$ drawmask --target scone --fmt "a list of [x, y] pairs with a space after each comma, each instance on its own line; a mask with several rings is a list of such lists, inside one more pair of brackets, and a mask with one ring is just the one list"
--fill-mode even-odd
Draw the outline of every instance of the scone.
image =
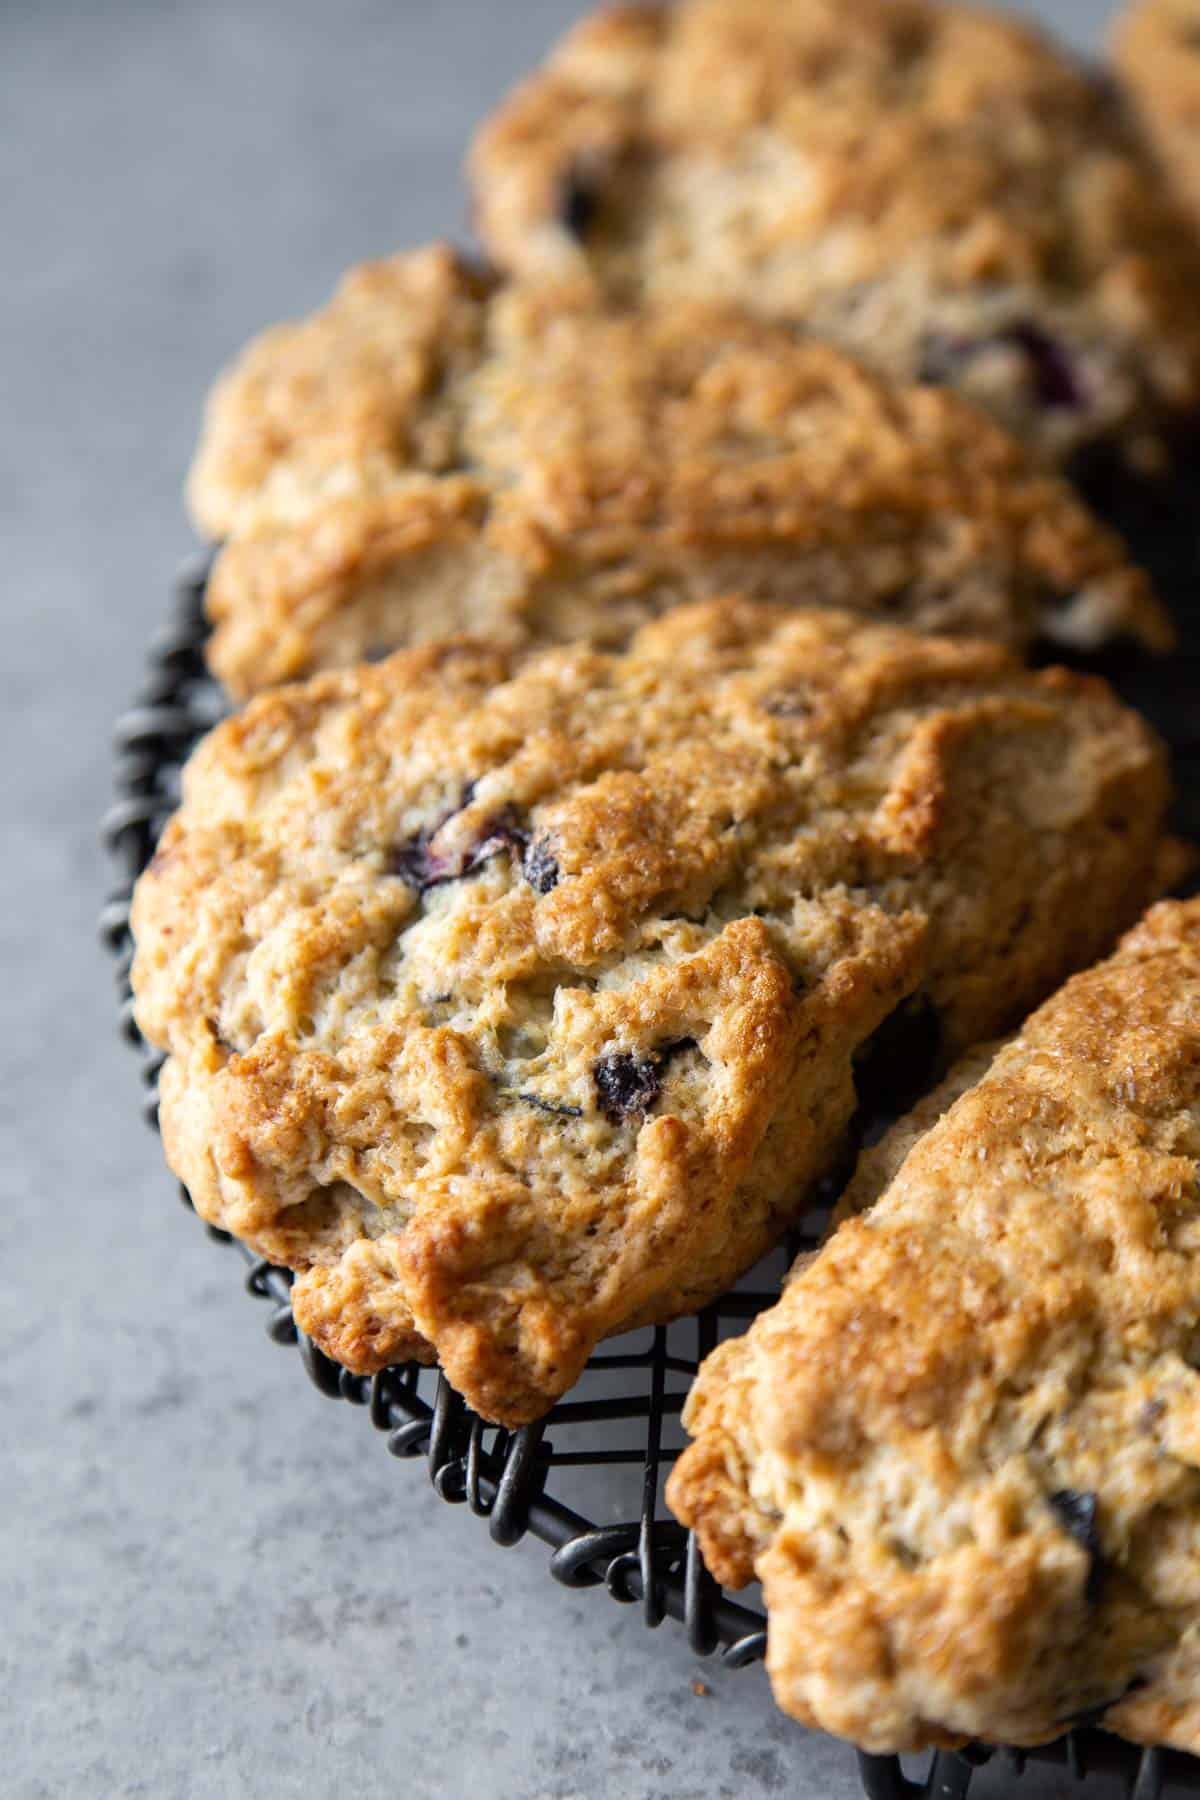
[[694, 1438], [667, 1485], [672, 1509], [698, 1531], [709, 1568], [732, 1585], [761, 1576], [769, 1613], [768, 1666], [777, 1702], [792, 1715], [884, 1752], [971, 1739], [1037, 1744], [1086, 1719], [1140, 1741], [1200, 1750], [1200, 900], [1156, 906], [1107, 962], [1074, 978], [1005, 1046], [992, 1046], [866, 1160], [851, 1200], [872, 1210], [844, 1225], [743, 1338], [722, 1345], [704, 1364], [683, 1416]]
[[1149, 161], [1100, 83], [1032, 28], [969, 6], [887, 0], [681, 0], [676, 5], [614, 5], [579, 24], [485, 126], [471, 156], [479, 224], [491, 252], [503, 266], [533, 278], [578, 278], [622, 300], [720, 298], [805, 326], [909, 379], [949, 382], [988, 405], [1020, 438], [1062, 461], [1110, 446], [1139, 471], [1161, 467], [1174, 420], [1200, 411], [1200, 258]]
[[798, 343], [784, 328], [699, 302], [655, 305], [636, 318], [557, 294], [501, 290], [442, 246], [354, 270], [322, 313], [268, 333], [249, 348], [216, 388], [190, 486], [196, 519], [214, 537], [231, 537], [210, 578], [211, 666], [235, 695], [464, 629], [533, 644], [584, 638], [615, 645], [669, 605], [725, 592], [858, 607], [927, 629], [989, 636], [1024, 649], [1035, 637], [1089, 650], [1119, 633], [1162, 646], [1169, 633], [1144, 576], [1063, 483], [955, 395], [888, 383], [824, 344]]
[[1114, 40], [1114, 59], [1138, 118], [1183, 203], [1200, 226], [1200, 0], [1138, 0], [1119, 18]]
[[1146, 726], [1094, 678], [1024, 671], [1000, 648], [865, 623], [851, 614], [732, 601], [679, 608], [640, 633], [625, 654], [565, 646], [520, 663], [497, 647], [460, 639], [260, 696], [209, 736], [185, 770], [183, 803], [134, 897], [134, 987], [140, 1028], [170, 1055], [161, 1077], [161, 1124], [168, 1157], [203, 1216], [296, 1271], [295, 1318], [330, 1355], [359, 1372], [433, 1356], [482, 1415], [511, 1426], [539, 1415], [575, 1380], [596, 1341], [623, 1328], [688, 1312], [727, 1286], [779, 1236], [838, 1153], [858, 1105], [882, 1102], [889, 1052], [906, 1078], [1006, 1026], [1135, 917], [1155, 881], [1167, 787], [1162, 752]]

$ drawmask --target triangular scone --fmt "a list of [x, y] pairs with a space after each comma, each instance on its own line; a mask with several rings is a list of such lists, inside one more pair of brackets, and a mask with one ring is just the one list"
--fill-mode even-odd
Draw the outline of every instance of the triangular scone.
[[695, 300], [621, 313], [552, 290], [506, 290], [442, 246], [355, 269], [321, 313], [257, 339], [215, 387], [189, 488], [195, 514], [208, 534], [229, 539], [209, 579], [210, 664], [235, 696], [465, 629], [532, 645], [583, 638], [614, 645], [672, 605], [729, 591], [793, 603], [846, 605], [928, 630], [985, 636], [1024, 649], [1036, 638], [1088, 650], [1122, 634], [1162, 647], [1171, 635], [1146, 578], [1070, 489], [957, 394], [890, 383], [837, 350], [752, 317]]
[[980, 8], [921, 0], [683, 0], [604, 7], [573, 29], [482, 129], [472, 157], [478, 224], [499, 264], [529, 279], [572, 279], [626, 302], [719, 299], [801, 325], [877, 362], [898, 378], [948, 382], [984, 402], [1023, 440], [1064, 461], [1104, 444], [1133, 467], [1159, 463], [1175, 419], [1200, 409], [1200, 260], [1153, 164], [1094, 73], [1028, 25]]
[[777, 1702], [792, 1715], [882, 1752], [971, 1739], [1034, 1745], [1087, 1718], [1142, 1742], [1200, 1749], [1200, 914], [1199, 900], [1156, 906], [1109, 960], [1072, 979], [1006, 1044], [976, 1054], [924, 1108], [865, 1158], [850, 1202], [871, 1209], [843, 1225], [744, 1337], [721, 1346], [703, 1366], [683, 1416], [695, 1439], [670, 1477], [668, 1501], [697, 1530], [712, 1571], [734, 1585], [761, 1576], [769, 1614], [768, 1666]]
[[730, 601], [678, 609], [639, 634], [625, 654], [564, 647], [521, 662], [492, 646], [457, 640], [261, 696], [210, 735], [185, 770], [183, 803], [134, 897], [136, 1015], [146, 1036], [170, 1053], [161, 1077], [161, 1124], [168, 1157], [204, 1216], [297, 1270], [295, 1317], [331, 1354], [360, 1371], [435, 1352], [454, 1383], [484, 1415], [512, 1424], [536, 1416], [571, 1384], [597, 1340], [634, 1323], [685, 1314], [727, 1286], [781, 1234], [840, 1150], [859, 1098], [884, 1099], [869, 1042], [886, 1019], [907, 1079], [1010, 1023], [1135, 917], [1155, 884], [1167, 782], [1161, 747], [1099, 680], [1024, 671], [999, 648], [869, 624], [854, 615]]

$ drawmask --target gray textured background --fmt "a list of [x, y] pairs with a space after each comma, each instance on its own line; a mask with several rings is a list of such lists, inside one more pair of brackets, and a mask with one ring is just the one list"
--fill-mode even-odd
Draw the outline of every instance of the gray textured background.
[[[392, 1464], [359, 1415], [319, 1400], [237, 1290], [237, 1272], [177, 1207], [154, 1140], [137, 1122], [135, 1068], [113, 1039], [111, 977], [94, 945], [93, 917], [108, 881], [94, 838], [108, 788], [107, 734], [164, 605], [164, 584], [190, 543], [177, 496], [205, 384], [221, 361], [261, 323], [319, 302], [349, 261], [463, 225], [458, 159], [471, 123], [578, 8], [569, 1], [221, 0], [205, 5], [0, 2], [0, 96], [5, 168], [0, 184], [0, 528], [8, 625], [3, 666], [4, 857], [0, 860], [0, 1091], [5, 1153], [0, 1162], [0, 1394], [4, 1411], [0, 1791], [7, 1795], [281, 1800], [284, 1795], [575, 1800], [798, 1795], [834, 1800], [857, 1792], [848, 1751], [792, 1727], [772, 1709], [762, 1672], [700, 1671], [670, 1624], [653, 1637], [601, 1595], [566, 1593], [547, 1578], [540, 1546], [499, 1553], [476, 1521], [438, 1502], [415, 1466]], [[1042, 7], [1084, 41], [1100, 34], [1105, 4]], [[1032, 1800], [1060, 1790], [1055, 1779], [1021, 1788]], [[995, 1775], [979, 1780], [980, 1800], [1005, 1791]]]

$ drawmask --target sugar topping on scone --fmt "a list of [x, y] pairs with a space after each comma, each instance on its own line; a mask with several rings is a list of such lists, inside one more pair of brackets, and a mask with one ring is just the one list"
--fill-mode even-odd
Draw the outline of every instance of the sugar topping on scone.
[[1114, 35], [1114, 60], [1140, 123], [1198, 229], [1200, 225], [1200, 0], [1136, 0], [1118, 19]]
[[923, 636], [838, 613], [731, 601], [680, 608], [641, 632], [625, 654], [562, 647], [523, 661], [491, 644], [451, 641], [261, 696], [210, 734], [185, 770], [183, 803], [134, 897], [136, 1015], [146, 1036], [167, 1051], [160, 1114], [167, 1156], [204, 1216], [296, 1270], [295, 1317], [326, 1351], [358, 1371], [433, 1355], [485, 1416], [513, 1425], [538, 1415], [573, 1382], [596, 1341], [627, 1326], [687, 1313], [728, 1285], [780, 1235], [839, 1152], [860, 1097], [877, 1100], [879, 1028], [908, 1076], [1007, 1026], [1133, 918], [1153, 888], [1167, 785], [1161, 747], [1101, 682], [1053, 671], [1029, 675], [996, 646]]
[[1144, 576], [1068, 488], [956, 394], [890, 383], [836, 350], [740, 312], [691, 300], [624, 314], [559, 292], [497, 289], [443, 246], [355, 269], [323, 312], [257, 339], [216, 387], [190, 487], [198, 522], [229, 540], [210, 577], [211, 665], [235, 695], [464, 629], [531, 644], [586, 638], [615, 645], [671, 605], [732, 590], [754, 597], [856, 607], [926, 629], [982, 635], [1025, 649], [1035, 637], [1087, 650], [1121, 634], [1162, 647], [1170, 633]]
[[1100, 82], [1032, 27], [972, 6], [897, 0], [680, 0], [675, 5], [612, 5], [578, 24], [483, 128], [470, 160], [481, 232], [499, 264], [532, 278], [577, 279], [623, 299], [717, 297], [805, 326], [877, 361], [898, 376], [951, 383], [982, 401], [1025, 440], [1060, 458], [1105, 441], [1142, 469], [1160, 466], [1172, 418], [1200, 410], [1200, 260], [1153, 167]]
[[867, 1156], [850, 1199], [871, 1209], [844, 1224], [743, 1338], [723, 1344], [704, 1364], [683, 1416], [694, 1438], [667, 1486], [670, 1506], [699, 1533], [707, 1563], [723, 1582], [762, 1578], [769, 1614], [768, 1667], [777, 1701], [789, 1714], [883, 1752], [974, 1738], [1034, 1745], [1085, 1719], [1140, 1741], [1200, 1749], [1200, 967], [1200, 900], [1156, 906], [1107, 962], [1073, 978], [1006, 1044], [976, 1054], [922, 1110]]

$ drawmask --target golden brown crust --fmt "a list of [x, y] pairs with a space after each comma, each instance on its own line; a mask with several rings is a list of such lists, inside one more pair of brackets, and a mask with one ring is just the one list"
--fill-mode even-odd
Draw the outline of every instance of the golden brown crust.
[[1119, 73], [1134, 104], [1140, 123], [1193, 219], [1200, 223], [1200, 4], [1195, 0], [1139, 0], [1118, 18], [1114, 39], [1114, 56]]
[[354, 271], [323, 313], [259, 339], [217, 386], [190, 488], [199, 521], [231, 536], [210, 578], [211, 665], [235, 695], [463, 629], [514, 643], [589, 639], [616, 644], [671, 605], [728, 591], [797, 603], [850, 605], [926, 629], [983, 635], [1023, 648], [1037, 635], [1078, 648], [1124, 633], [1163, 647], [1170, 633], [1145, 577], [1070, 491], [960, 397], [926, 388], [897, 388], [822, 343], [797, 343], [786, 329], [699, 302], [653, 306], [633, 317], [560, 293], [496, 290], [437, 248]]
[[134, 898], [136, 1011], [145, 1035], [170, 1053], [160, 1081], [166, 1153], [203, 1215], [301, 1272], [293, 1293], [299, 1324], [350, 1366], [368, 1371], [424, 1347], [482, 1413], [510, 1424], [535, 1416], [571, 1384], [596, 1340], [625, 1326], [686, 1312], [725, 1287], [775, 1239], [836, 1152], [856, 1104], [851, 1057], [918, 986], [940, 1019], [946, 1052], [1003, 1027], [1137, 913], [1152, 879], [1167, 787], [1161, 748], [1101, 683], [1052, 672], [1029, 676], [998, 648], [867, 625], [850, 615], [729, 603], [681, 608], [642, 632], [625, 655], [561, 648], [521, 664], [498, 647], [455, 641], [262, 696], [210, 735], [186, 769], [183, 802]]
[[502, 265], [529, 278], [577, 279], [623, 299], [713, 297], [810, 326], [910, 379], [920, 372], [961, 385], [994, 408], [1021, 436], [1060, 456], [1101, 437], [1120, 441], [1136, 462], [1153, 455], [1163, 417], [1200, 405], [1200, 330], [1194, 300], [1200, 263], [1156, 175], [1107, 97], [1086, 72], [1029, 27], [972, 7], [889, 0], [679, 0], [673, 7], [609, 7], [576, 26], [481, 131], [471, 158], [479, 218], [488, 247]]
[[1036, 1744], [1097, 1708], [1108, 1726], [1140, 1741], [1200, 1747], [1196, 1668], [1200, 1631], [1200, 1572], [1195, 1549], [1200, 1486], [1200, 1380], [1194, 1370], [1200, 1303], [1196, 1269], [1200, 1199], [1200, 901], [1156, 906], [1106, 963], [1074, 978], [1007, 1044], [979, 1054], [926, 1109], [923, 1131], [908, 1120], [869, 1159], [857, 1200], [875, 1207], [844, 1224], [747, 1334], [703, 1365], [684, 1417], [695, 1438], [668, 1484], [671, 1507], [700, 1533], [706, 1558], [722, 1580], [762, 1577], [770, 1616], [768, 1664], [777, 1700], [788, 1712], [881, 1751], [970, 1738]]
[[485, 301], [494, 281], [446, 245], [436, 244], [413, 254], [363, 264], [347, 272], [330, 304], [306, 320], [275, 326], [254, 340], [216, 384], [208, 402], [203, 436], [188, 482], [188, 499], [198, 527], [213, 539], [245, 531], [261, 519], [274, 522], [308, 514], [317, 500], [373, 491], [401, 467], [440, 473], [453, 467], [458, 449], [454, 407], [446, 402], [458, 374], [478, 361]]

